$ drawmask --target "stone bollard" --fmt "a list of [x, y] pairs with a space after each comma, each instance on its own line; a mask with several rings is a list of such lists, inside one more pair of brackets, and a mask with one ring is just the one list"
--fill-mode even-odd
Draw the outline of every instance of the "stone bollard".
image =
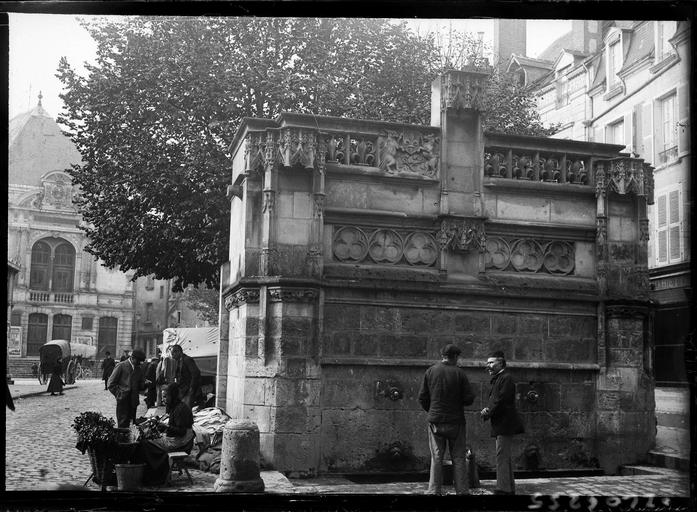
[[248, 420], [233, 420], [227, 422], [224, 428], [220, 464], [220, 474], [214, 485], [215, 492], [262, 492], [264, 488], [264, 483], [260, 476], [260, 462], [259, 451], [260, 447], [258, 426], [253, 422]]

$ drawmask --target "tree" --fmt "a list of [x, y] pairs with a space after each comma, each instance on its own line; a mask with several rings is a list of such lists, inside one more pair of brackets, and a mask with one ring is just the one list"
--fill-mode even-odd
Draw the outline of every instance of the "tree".
[[189, 308], [196, 312], [200, 319], [207, 322], [212, 325], [217, 325], [219, 317], [219, 293], [218, 289], [211, 288], [207, 288], [203, 286], [192, 286], [186, 288], [183, 294], [183, 298]]
[[[81, 76], [62, 58], [57, 75], [62, 84], [65, 113], [57, 117], [81, 153], [83, 162], [69, 171], [81, 191], [77, 201], [90, 242], [86, 250], [102, 260], [107, 267], [134, 271], [134, 278], [152, 274], [159, 279], [174, 279], [174, 291], [181, 291], [192, 283], [217, 288], [220, 265], [228, 259], [230, 202], [226, 197], [230, 166], [229, 143], [243, 117], [271, 117], [286, 111], [420, 124], [430, 122], [430, 81], [445, 69], [460, 66], [481, 54], [475, 38], [462, 36], [446, 52], [433, 33], [422, 37], [411, 32], [405, 24], [375, 19], [261, 18], [201, 18], [136, 17], [83, 24], [97, 43], [96, 64], [86, 66], [87, 76]], [[506, 95], [504, 82], [496, 80], [489, 86], [487, 127], [517, 133], [524, 125], [536, 127], [535, 113], [525, 95]]]
[[230, 163], [227, 147], [243, 117], [271, 117], [284, 110], [350, 117], [376, 117], [398, 122], [421, 122], [428, 117], [430, 80], [437, 55], [434, 48], [413, 36], [404, 25], [367, 19], [255, 18], [138, 18], [84, 25], [98, 44], [96, 64], [86, 66], [87, 76], [79, 76], [65, 59], [60, 60], [57, 76], [62, 82], [65, 113], [58, 118], [82, 155], [83, 162], [69, 171], [81, 191], [77, 203], [83, 217], [90, 242], [87, 250], [109, 266], [135, 271], [134, 278], [151, 274], [160, 279], [175, 278], [174, 291], [180, 291], [189, 284], [217, 285], [219, 266], [227, 260], [230, 202], [226, 197]]

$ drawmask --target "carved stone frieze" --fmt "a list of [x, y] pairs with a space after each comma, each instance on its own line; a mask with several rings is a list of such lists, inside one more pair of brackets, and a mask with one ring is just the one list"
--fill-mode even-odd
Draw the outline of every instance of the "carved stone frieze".
[[467, 219], [461, 221], [453, 219], [442, 219], [440, 230], [434, 235], [442, 251], [447, 249], [455, 251], [467, 252], [475, 250], [482, 252], [486, 252], [486, 235], [483, 221]]
[[325, 194], [315, 193], [313, 196], [313, 216], [316, 218], [322, 218], [324, 214], [325, 202]]
[[607, 240], [607, 218], [603, 217], [596, 217], [596, 243], [600, 245], [601, 244], [605, 244]]
[[276, 194], [275, 191], [271, 190], [263, 190], [263, 200], [262, 213], [269, 212], [271, 215], [274, 211], [275, 207]]
[[504, 271], [529, 272], [543, 272], [561, 275], [572, 275], [575, 268], [575, 246], [573, 242], [559, 240], [547, 241], [540, 241], [532, 239], [522, 239], [498, 237], [488, 237], [486, 243], [486, 268]]
[[332, 253], [335, 260], [346, 263], [354, 263], [419, 266], [433, 266], [437, 259], [439, 252], [438, 246], [432, 234], [425, 231], [398, 231], [386, 228], [372, 228], [348, 226], [335, 228], [332, 244]]
[[433, 178], [438, 177], [439, 163], [439, 153], [440, 137], [429, 133], [425, 134], [415, 130], [404, 130], [400, 132], [392, 131], [385, 131], [378, 139], [380, 161], [379, 168], [389, 174], [408, 173]]
[[632, 194], [645, 197], [648, 204], [653, 204], [653, 190], [654, 186], [653, 175], [653, 168], [642, 160], [634, 158], [618, 158], [613, 160], [597, 162], [595, 174], [596, 184], [596, 196], [605, 195], [607, 190], [621, 195]]
[[258, 174], [263, 172], [266, 164], [266, 145], [265, 134], [261, 133], [251, 133], [246, 136], [245, 153], [245, 157], [246, 165], [245, 172]]
[[648, 308], [644, 306], [625, 304], [614, 304], [612, 305], [607, 305], [605, 315], [608, 320], [612, 318], [623, 318], [644, 319], [648, 314]]
[[315, 164], [315, 152], [317, 143], [315, 132], [307, 129], [291, 128], [286, 128], [281, 131], [278, 142], [278, 161], [285, 166], [301, 166], [308, 169], [313, 169]]
[[605, 197], [607, 188], [605, 166], [605, 162], [598, 162], [596, 165], [595, 177], [596, 189], [596, 197]]
[[649, 223], [649, 219], [640, 219], [639, 224], [639, 240], [642, 242], [647, 242], [650, 240]]
[[450, 71], [441, 78], [441, 110], [452, 109], [456, 110], [463, 109], [480, 109], [482, 96], [486, 87], [486, 83], [489, 73], [481, 70], [475, 70], [470, 72], [456, 71]]
[[269, 300], [272, 302], [310, 302], [314, 301], [319, 297], [319, 293], [318, 289], [312, 288], [286, 287], [269, 287]]
[[227, 310], [229, 311], [236, 307], [246, 303], [258, 303], [260, 294], [259, 289], [246, 288], [242, 288], [224, 298], [224, 303]]

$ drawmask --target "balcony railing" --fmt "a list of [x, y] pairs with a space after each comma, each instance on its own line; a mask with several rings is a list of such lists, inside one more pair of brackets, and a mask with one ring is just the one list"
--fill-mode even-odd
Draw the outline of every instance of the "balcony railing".
[[623, 146], [556, 139], [487, 133], [485, 139], [484, 177], [554, 183], [563, 183], [587, 186], [594, 186], [594, 165], [596, 161], [617, 158]]
[[74, 302], [74, 294], [70, 292], [52, 292], [29, 290], [29, 302], [44, 303], [73, 304]]

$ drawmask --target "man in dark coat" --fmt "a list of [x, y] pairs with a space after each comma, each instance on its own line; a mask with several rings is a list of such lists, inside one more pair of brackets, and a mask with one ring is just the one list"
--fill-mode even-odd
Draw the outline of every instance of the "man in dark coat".
[[523, 424], [516, 410], [515, 401], [515, 385], [509, 373], [505, 371], [506, 363], [503, 351], [494, 351], [487, 360], [487, 370], [492, 377], [488, 404], [481, 412], [481, 417], [485, 420], [491, 420], [491, 435], [496, 438], [496, 464], [497, 486], [494, 494], [515, 494], [514, 477], [511, 450], [513, 435], [524, 432]]
[[135, 420], [137, 407], [139, 403], [139, 393], [144, 390], [148, 383], [145, 379], [143, 370], [141, 364], [145, 359], [145, 354], [143, 350], [138, 348], [133, 350], [129, 358], [117, 364], [108, 381], [108, 389], [116, 398], [116, 406], [117, 426], [120, 428], [128, 428], [133, 420]]
[[461, 351], [457, 346], [450, 344], [441, 349], [442, 361], [428, 368], [425, 374], [418, 397], [420, 405], [427, 413], [429, 444], [431, 459], [428, 494], [442, 494], [442, 464], [446, 446], [449, 447], [453, 468], [453, 477], [456, 494], [469, 494], [466, 461], [466, 426], [464, 412], [464, 407], [473, 403], [474, 396], [467, 377], [463, 369], [457, 366], [457, 359]]
[[145, 371], [145, 377], [150, 383], [147, 387], [145, 401], [148, 408], [155, 407], [157, 394], [156, 387], [157, 374], [156, 370], [160, 360], [161, 351], [157, 348], [156, 356], [150, 360]]
[[111, 356], [110, 352], [106, 351], [104, 359], [101, 364], [101, 368], [103, 371], [102, 376], [102, 380], [104, 380], [105, 390], [108, 390], [107, 383], [109, 378], [116, 364], [115, 360]]
[[170, 351], [175, 363], [174, 376], [174, 381], [179, 385], [181, 398], [184, 403], [191, 407], [198, 404], [202, 399], [201, 380], [201, 373], [194, 359], [189, 356], [184, 354], [181, 345], [174, 345]]

